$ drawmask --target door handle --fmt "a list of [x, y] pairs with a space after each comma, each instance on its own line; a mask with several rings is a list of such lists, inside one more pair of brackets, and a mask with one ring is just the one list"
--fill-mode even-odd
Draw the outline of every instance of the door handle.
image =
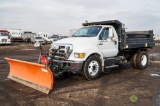
[[117, 45], [117, 41], [115, 41], [115, 45]]

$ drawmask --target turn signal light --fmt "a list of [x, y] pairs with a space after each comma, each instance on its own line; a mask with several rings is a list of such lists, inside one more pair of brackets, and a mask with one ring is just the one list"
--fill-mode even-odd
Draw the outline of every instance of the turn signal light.
[[85, 53], [74, 53], [74, 56], [77, 58], [84, 58], [85, 57]]

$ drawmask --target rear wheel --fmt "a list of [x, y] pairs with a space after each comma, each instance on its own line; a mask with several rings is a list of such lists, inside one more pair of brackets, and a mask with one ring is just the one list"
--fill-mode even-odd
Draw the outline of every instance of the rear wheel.
[[141, 51], [137, 54], [136, 61], [137, 68], [142, 69], [143, 69], [147, 68], [148, 64], [148, 55], [146, 51]]
[[90, 80], [98, 78], [100, 76], [102, 68], [101, 65], [101, 63], [98, 57], [94, 56], [92, 56], [88, 58], [84, 65], [83, 69], [82, 74], [86, 79]]
[[130, 64], [133, 68], [134, 68], [138, 67], [136, 65], [136, 61], [137, 53], [136, 53], [131, 57]]

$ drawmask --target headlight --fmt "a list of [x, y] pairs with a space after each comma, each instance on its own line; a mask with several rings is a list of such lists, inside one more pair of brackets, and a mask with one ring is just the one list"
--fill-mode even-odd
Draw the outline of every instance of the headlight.
[[74, 53], [74, 57], [79, 58], [84, 58], [85, 57], [85, 53]]

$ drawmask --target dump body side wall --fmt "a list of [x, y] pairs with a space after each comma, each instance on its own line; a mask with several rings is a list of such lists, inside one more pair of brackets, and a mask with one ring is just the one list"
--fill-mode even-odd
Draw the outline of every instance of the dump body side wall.
[[126, 32], [125, 35], [122, 36], [122, 43], [121, 41], [122, 45], [121, 50], [127, 49], [131, 49], [146, 48], [151, 48], [155, 46], [155, 44], [153, 40], [153, 31], [151, 30], [149, 31], [138, 31]]

